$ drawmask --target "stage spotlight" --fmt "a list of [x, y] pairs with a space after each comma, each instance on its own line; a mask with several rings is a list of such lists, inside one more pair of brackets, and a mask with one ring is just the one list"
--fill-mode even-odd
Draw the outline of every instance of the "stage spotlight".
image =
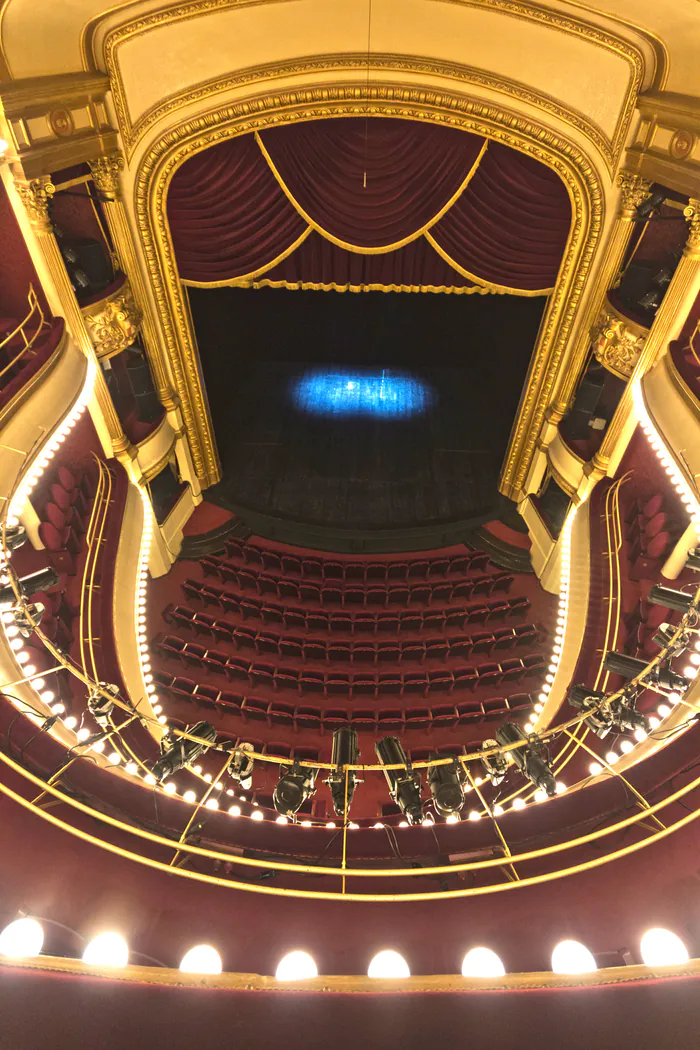
[[545, 749], [537, 737], [527, 737], [518, 725], [512, 722], [506, 722], [496, 730], [496, 740], [503, 746], [510, 745], [523, 741], [528, 742], [528, 746], [515, 749], [509, 752], [514, 762], [522, 773], [526, 776], [535, 787], [542, 790], [550, 797], [555, 796], [557, 792], [555, 779], [545, 758]]
[[[60, 583], [60, 574], [54, 567], [48, 566], [23, 577], [19, 577], [16, 582], [21, 595], [26, 599], [30, 597], [36, 592], [45, 591]], [[14, 589], [7, 583], [0, 586], [0, 606], [14, 604], [16, 600]]]
[[664, 202], [667, 194], [663, 191], [656, 191], [644, 200], [636, 209], [635, 221], [648, 221], [659, 206]]
[[350, 727], [341, 727], [333, 732], [332, 762], [337, 768], [329, 776], [327, 781], [331, 794], [335, 813], [340, 816], [345, 815], [346, 801], [346, 778], [347, 780], [347, 810], [349, 810], [358, 780], [356, 772], [351, 770], [346, 773], [345, 766], [358, 764], [360, 755], [356, 731]]
[[[39, 602], [37, 603], [30, 603], [23, 607], [17, 607], [2, 615], [5, 622], [5, 630], [9, 633], [16, 633], [11, 631], [12, 627], [17, 628], [17, 632], [25, 638], [29, 638], [36, 626], [39, 626], [45, 613], [45, 606]], [[29, 619], [30, 615], [34, 622], [32, 624]]]
[[201, 721], [187, 728], [187, 733], [198, 738], [196, 741], [176, 736], [172, 733], [165, 734], [161, 741], [161, 756], [151, 769], [152, 774], [159, 783], [191, 762], [210, 747], [216, 741], [216, 729], [212, 724], [205, 721]]
[[613, 727], [615, 721], [611, 711], [601, 708], [601, 702], [605, 700], [606, 694], [579, 684], [572, 687], [568, 695], [568, 702], [576, 709], [586, 714], [584, 721], [585, 725], [600, 738], [604, 738]]
[[232, 780], [244, 790], [250, 790], [252, 783], [252, 779], [254, 768], [254, 760], [250, 753], [255, 750], [253, 744], [246, 742], [241, 742], [235, 747], [234, 756], [228, 768], [228, 773]]
[[700, 572], [700, 547], [690, 548], [686, 564], [687, 567], [696, 571]]
[[111, 728], [110, 720], [114, 707], [114, 699], [111, 699], [107, 696], [102, 695], [102, 692], [110, 694], [111, 697], [115, 698], [119, 696], [119, 687], [110, 683], [99, 682], [99, 689], [93, 689], [88, 699], [87, 705], [90, 712], [101, 729], [106, 730]]
[[[439, 815], [446, 816], [458, 813], [464, 805], [464, 786], [467, 776], [462, 764], [456, 759], [450, 764], [431, 767], [428, 776], [429, 785], [435, 809]], [[433, 754], [430, 759], [437, 759], [439, 755]]]
[[[499, 753], [494, 754], [482, 757], [481, 763], [488, 777], [493, 785], [497, 786], [501, 784], [507, 774], [508, 768], [508, 761], [506, 755]], [[494, 739], [487, 739], [482, 742], [481, 750], [486, 751], [499, 746], [498, 741]]]
[[[395, 737], [386, 737], [375, 743], [375, 751], [384, 768], [384, 773], [392, 799], [411, 825], [423, 824], [423, 808], [420, 795], [421, 783], [419, 774], [414, 772], [399, 740]], [[405, 769], [386, 769], [387, 765], [404, 765]]]
[[[690, 679], [673, 671], [667, 663], [656, 665], [645, 674], [643, 680], [643, 685], [659, 692], [664, 693], [669, 691], [682, 692], [686, 690], [690, 684]], [[640, 677], [647, 669], [647, 664], [644, 660], [624, 654], [613, 652], [608, 652], [605, 657], [604, 666], [606, 670], [630, 679]]]
[[27, 539], [25, 527], [19, 524], [18, 525], [6, 527], [5, 534], [5, 546], [9, 551], [13, 551], [23, 545]]
[[[661, 649], [665, 649], [669, 647], [677, 629], [674, 625], [666, 622], [660, 624], [652, 638], [653, 643]], [[673, 645], [673, 655], [679, 655], [687, 648], [690, 643], [690, 633], [684, 630], [678, 637]]]
[[283, 773], [273, 791], [273, 803], [277, 812], [287, 817], [292, 817], [296, 815], [303, 804], [315, 792], [315, 781], [318, 769], [302, 767], [296, 763]]
[[688, 611], [693, 601], [693, 596], [682, 591], [657, 584], [651, 587], [648, 598], [650, 602], [684, 613]]

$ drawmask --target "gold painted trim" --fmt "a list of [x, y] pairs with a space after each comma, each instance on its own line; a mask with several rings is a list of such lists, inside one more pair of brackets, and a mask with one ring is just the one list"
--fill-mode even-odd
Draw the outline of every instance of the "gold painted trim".
[[[168, 423], [168, 416], [166, 411], [164, 409], [162, 418], [154, 429], [140, 442], [133, 446], [137, 452], [145, 447], [149, 442], [153, 440], [156, 436]], [[176, 441], [177, 434], [173, 431]]]
[[447, 263], [461, 275], [479, 285], [483, 286], [496, 294], [510, 294], [528, 297], [546, 296], [553, 291], [553, 287], [535, 290], [524, 290], [491, 283], [462, 267], [439, 245], [430, 232], [426, 232], [425, 237], [433, 248], [443, 259]]
[[492, 290], [490, 286], [475, 285], [471, 287], [450, 286], [414, 285], [386, 285], [373, 283], [359, 285], [313, 282], [294, 282], [264, 280], [252, 282], [249, 286], [257, 289], [265, 287], [282, 288], [289, 290], [315, 290], [358, 293], [372, 291], [406, 293], [478, 294], [483, 295], [491, 294]]
[[[151, 464], [147, 470], [142, 472], [142, 479], [144, 483], [148, 484], [159, 474], [170, 461], [174, 453], [177, 438], [173, 433], [173, 439], [167, 451], [153, 464]], [[167, 413], [163, 418], [167, 420]], [[160, 427], [164, 421], [161, 421]]]
[[377, 255], [384, 254], [401, 249], [428, 232], [447, 212], [459, 198], [466, 189], [477, 170], [488, 146], [488, 138], [484, 141], [477, 157], [468, 173], [457, 190], [440, 210], [424, 225], [407, 237], [387, 245], [376, 248], [369, 248], [350, 243], [336, 237], [315, 222], [296, 200], [282, 178], [259, 134], [255, 130], [254, 135], [257, 144], [275, 179], [289, 201], [300, 216], [308, 223], [309, 227], [317, 232], [327, 240], [345, 250], [356, 254]]
[[[695, 394], [686, 383], [677, 368], [671, 352], [669, 351], [664, 355], [667, 362], [667, 369], [672, 382], [686, 403], [698, 420], [700, 420], [700, 401]], [[657, 430], [663, 431], [657, 426]], [[647, 404], [647, 412], [649, 408]]]
[[197, 476], [207, 484], [219, 479], [219, 468], [203, 385], [167, 222], [165, 201], [169, 183], [180, 163], [216, 142], [282, 122], [360, 114], [423, 120], [460, 128], [502, 142], [544, 162], [564, 180], [572, 203], [572, 226], [555, 290], [549, 298], [512, 435], [500, 486], [506, 494], [515, 496], [522, 489], [540, 428], [558, 376], [559, 366], [602, 228], [604, 199], [597, 171], [581, 147], [548, 128], [490, 104], [464, 96], [383, 85], [360, 86], [335, 84], [324, 87], [256, 97], [196, 118], [164, 134], [144, 156], [135, 174], [135, 212], [164, 340], [181, 402]]
[[179, 969], [129, 964], [118, 968], [87, 964], [78, 959], [44, 956], [26, 959], [0, 959], [0, 968], [40, 973], [53, 973], [161, 987], [202, 988], [229, 991], [271, 992], [278, 994], [305, 992], [316, 996], [326, 994], [370, 994], [377, 996], [404, 994], [447, 993], [468, 995], [496, 991], [518, 991], [604, 987], [682, 977], [700, 977], [700, 959], [691, 959], [684, 963], [659, 967], [652, 967], [640, 964], [604, 968], [591, 973], [571, 975], [556, 974], [550, 971], [513, 973], [497, 978], [467, 978], [454, 974], [416, 976], [378, 981], [365, 975], [323, 975], [303, 981], [286, 981], [282, 984], [273, 977], [250, 973], [229, 972], [213, 975], [183, 973]]
[[577, 504], [577, 488], [563, 476], [552, 462], [548, 450], [547, 453], [547, 469], [550, 476], [557, 484], [562, 491], [566, 494], [573, 503]]

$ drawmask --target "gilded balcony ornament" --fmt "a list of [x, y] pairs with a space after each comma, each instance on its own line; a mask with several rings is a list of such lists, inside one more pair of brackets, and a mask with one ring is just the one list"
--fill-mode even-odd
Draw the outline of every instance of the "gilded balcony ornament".
[[124, 166], [124, 157], [118, 152], [107, 155], [101, 156], [89, 162], [94, 182], [99, 191], [114, 197], [120, 197], [120, 173]]
[[109, 358], [130, 347], [137, 337], [142, 317], [142, 313], [135, 301], [126, 277], [119, 288], [109, 292], [105, 298], [82, 308], [87, 329], [99, 358]]
[[696, 256], [700, 257], [700, 200], [690, 198], [688, 206], [684, 210], [684, 216], [687, 220], [689, 229], [684, 252], [685, 256]]
[[16, 185], [17, 191], [25, 207], [32, 228], [38, 233], [52, 233], [49, 211], [50, 201], [56, 191], [48, 175], [43, 177], [25, 182], [17, 180]]
[[591, 339], [595, 358], [609, 371], [618, 377], [626, 380], [630, 378], [640, 356], [648, 335], [648, 329], [627, 318], [616, 310], [608, 302], [599, 315], [591, 330]]
[[617, 176], [616, 182], [621, 187], [620, 204], [621, 214], [625, 217], [631, 217], [639, 206], [651, 195], [651, 183], [639, 174], [621, 169]]

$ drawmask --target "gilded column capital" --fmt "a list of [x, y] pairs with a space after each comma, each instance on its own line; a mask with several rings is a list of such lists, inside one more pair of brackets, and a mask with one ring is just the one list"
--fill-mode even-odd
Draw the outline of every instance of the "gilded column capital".
[[134, 299], [128, 280], [124, 278], [122, 286], [107, 297], [80, 309], [97, 354], [98, 358], [108, 358], [123, 351], [133, 344], [137, 336], [142, 318], [142, 314]]
[[700, 258], [700, 200], [690, 198], [688, 206], [684, 210], [684, 216], [688, 223], [688, 233], [684, 253], [686, 257], [690, 256]]
[[124, 159], [122, 154], [118, 151], [110, 154], [101, 156], [89, 162], [95, 184], [100, 191], [115, 197], [120, 197], [120, 173], [124, 167]]
[[632, 218], [638, 207], [651, 195], [651, 183], [638, 173], [622, 170], [617, 174], [616, 181], [621, 190], [620, 197], [620, 211], [621, 217]]
[[601, 311], [591, 329], [591, 340], [595, 358], [609, 371], [618, 377], [625, 380], [630, 378], [640, 357], [649, 333], [647, 329], [624, 316], [607, 303]]
[[37, 233], [52, 233], [49, 211], [50, 201], [56, 191], [48, 175], [29, 181], [16, 181], [17, 191], [23, 203], [32, 227]]

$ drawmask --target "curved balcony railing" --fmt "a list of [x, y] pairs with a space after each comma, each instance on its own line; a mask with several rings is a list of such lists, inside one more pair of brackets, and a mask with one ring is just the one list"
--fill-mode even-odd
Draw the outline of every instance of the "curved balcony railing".
[[8, 406], [25, 387], [29, 381], [52, 356], [61, 343], [64, 332], [64, 324], [62, 319], [47, 320], [34, 288], [30, 285], [28, 295], [28, 312], [22, 320], [0, 319], [0, 410]]

